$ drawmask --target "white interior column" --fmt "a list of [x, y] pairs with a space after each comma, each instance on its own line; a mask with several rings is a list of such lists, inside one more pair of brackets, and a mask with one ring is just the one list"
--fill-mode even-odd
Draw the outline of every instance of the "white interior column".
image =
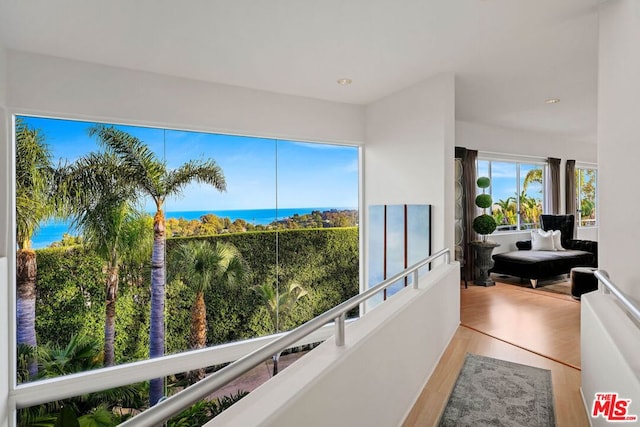
[[9, 287], [7, 263], [6, 256], [9, 250], [9, 230], [13, 229], [9, 225], [9, 187], [9, 178], [10, 164], [9, 160], [10, 150], [9, 118], [6, 107], [7, 89], [7, 57], [5, 48], [0, 44], [0, 426], [4, 427], [9, 425], [10, 414], [8, 408], [8, 395], [13, 376], [13, 371], [10, 367], [10, 334], [12, 322], [10, 321], [9, 304], [11, 293]]
[[640, 301], [640, 270], [636, 267], [638, 263], [638, 250], [637, 243], [640, 238], [640, 229], [635, 220], [640, 209], [640, 199], [637, 195], [638, 175], [638, 164], [640, 157], [640, 46], [640, 0], [610, 0], [600, 6], [598, 133], [599, 239], [599, 266], [609, 272], [612, 280], [626, 293]]

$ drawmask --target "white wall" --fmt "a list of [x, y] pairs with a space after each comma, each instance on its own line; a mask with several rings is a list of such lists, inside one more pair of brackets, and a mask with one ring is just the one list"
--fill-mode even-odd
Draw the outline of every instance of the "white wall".
[[[581, 388], [586, 410], [590, 413], [596, 393], [619, 393], [619, 399], [631, 399], [629, 415], [636, 415], [640, 418], [640, 361], [638, 357], [638, 348], [640, 348], [640, 331], [626, 313], [622, 311], [612, 295], [607, 295], [600, 291], [583, 295], [581, 305]], [[593, 426], [609, 426], [612, 424], [601, 417], [591, 420]], [[638, 425], [637, 421], [628, 425]]]
[[3, 45], [0, 42], [0, 105], [3, 106], [5, 105], [7, 89], [7, 63], [8, 59], [7, 56], [7, 52]]
[[409, 413], [455, 331], [459, 323], [459, 265], [441, 265], [420, 280], [420, 290], [406, 288], [346, 328], [345, 347], [337, 348], [331, 338], [207, 424], [212, 426], [399, 426]]
[[508, 129], [467, 122], [458, 120], [456, 124], [456, 145], [472, 149], [491, 152], [529, 156], [542, 158], [553, 157], [564, 159], [574, 159], [581, 162], [596, 163], [597, 159], [597, 145], [593, 142], [572, 140], [551, 134], [530, 132], [513, 129]]
[[6, 49], [0, 44], [0, 256], [6, 256], [9, 250], [8, 243], [8, 236], [10, 228], [8, 224], [9, 212], [9, 202], [7, 193], [4, 189], [8, 188], [10, 171], [9, 158], [10, 137], [8, 132], [9, 126], [9, 119], [6, 108], [7, 88], [8, 84], [7, 79], [7, 63], [8, 61]]
[[638, 263], [638, 243], [640, 232], [636, 219], [640, 210], [640, 201], [636, 187], [638, 180], [638, 160], [640, 156], [640, 47], [640, 3], [636, 0], [611, 0], [601, 5], [600, 16], [599, 75], [598, 144], [600, 197], [599, 202], [600, 228], [599, 265], [610, 273], [611, 279], [630, 295], [640, 302], [640, 270], [636, 267]]
[[26, 53], [9, 51], [9, 82], [8, 105], [13, 112], [41, 114], [136, 124], [257, 136], [303, 140], [362, 144], [364, 132], [364, 107], [317, 100], [179, 78]]
[[366, 107], [366, 149], [364, 160], [366, 173], [364, 187], [366, 206], [384, 204], [432, 204], [432, 251], [453, 247], [454, 187], [453, 163], [455, 130], [454, 119], [454, 77], [449, 74], [441, 74], [379, 100]]
[[[7, 414], [9, 414], [8, 399], [10, 384], [12, 375], [5, 375], [13, 370], [9, 368], [10, 364], [9, 349], [9, 343], [13, 341], [9, 339], [10, 329], [4, 325], [0, 329], [0, 368], [2, 373], [0, 376], [0, 426], [5, 427], [9, 424]], [[7, 259], [0, 257], [0, 312], [5, 317], [9, 311], [8, 306], [9, 296], [8, 287], [9, 283], [8, 279], [7, 264]], [[3, 324], [8, 324], [7, 319], [2, 319]]]
[[[594, 142], [573, 140], [553, 135], [500, 128], [457, 120], [455, 125], [456, 145], [485, 152], [534, 157], [542, 159], [553, 157], [561, 159], [560, 187], [561, 191], [560, 213], [565, 213], [565, 172], [566, 160], [573, 159], [580, 163], [597, 164], [597, 146]], [[493, 253], [499, 253], [516, 250], [515, 242], [522, 240], [530, 240], [529, 232], [514, 232], [512, 233], [501, 233], [492, 235], [490, 239], [501, 244]], [[588, 240], [598, 240], [598, 227], [576, 229], [576, 238]]]
[[9, 311], [10, 294], [6, 258], [2, 258], [8, 253], [8, 236], [10, 228], [8, 224], [9, 204], [7, 191], [9, 180], [9, 163], [8, 159], [9, 143], [7, 120], [8, 120], [5, 107], [7, 82], [6, 75], [7, 58], [5, 48], [0, 43], [0, 316], [5, 317], [0, 319], [2, 326], [0, 330], [0, 426], [5, 426], [8, 421], [6, 417], [8, 400], [8, 393], [10, 382], [9, 376], [4, 374], [10, 371], [9, 344], [9, 328], [4, 325], [10, 324], [7, 318]]

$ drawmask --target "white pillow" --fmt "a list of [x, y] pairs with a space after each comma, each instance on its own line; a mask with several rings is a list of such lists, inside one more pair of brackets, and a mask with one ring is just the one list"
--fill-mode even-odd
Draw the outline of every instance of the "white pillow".
[[562, 247], [561, 238], [561, 231], [559, 230], [552, 230], [552, 234], [554, 247], [554, 250], [559, 251], [565, 251], [566, 249]]
[[551, 231], [546, 231], [539, 229], [537, 230], [532, 230], [531, 233], [532, 245], [531, 250], [546, 251], [555, 251], [554, 245], [553, 236]]

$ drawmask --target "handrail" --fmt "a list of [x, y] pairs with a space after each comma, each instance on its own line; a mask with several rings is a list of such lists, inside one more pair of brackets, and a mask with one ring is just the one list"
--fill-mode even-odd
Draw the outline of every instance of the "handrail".
[[610, 292], [618, 298], [628, 312], [632, 314], [636, 321], [640, 322], [640, 307], [633, 301], [628, 298], [610, 279], [608, 273], [604, 270], [597, 270], [594, 274], [597, 279], [606, 287], [605, 292], [606, 293]]
[[450, 249], [443, 249], [434, 254], [364, 292], [357, 295], [296, 328], [276, 340], [271, 342], [241, 358], [191, 386], [159, 402], [154, 406], [124, 422], [120, 426], [155, 425], [163, 422], [190, 405], [206, 397], [214, 391], [240, 376], [269, 358], [290, 346], [297, 341], [333, 320], [336, 328], [335, 337], [336, 346], [343, 346], [345, 334], [344, 327], [346, 313], [399, 280], [414, 274], [413, 287], [418, 289], [418, 270], [444, 255], [446, 265], [450, 262]]
[[[263, 346], [268, 342], [274, 341], [287, 332], [277, 334], [247, 339], [246, 340], [221, 344], [206, 348], [175, 353], [156, 358], [148, 359], [107, 367], [19, 384], [16, 388], [10, 391], [10, 397], [18, 409], [47, 403], [53, 401], [141, 382], [154, 378], [162, 377], [201, 368], [203, 366], [220, 365], [230, 363]], [[295, 343], [294, 346], [302, 346], [323, 341], [334, 335], [333, 325], [327, 324]], [[351, 318], [348, 322], [358, 320]]]

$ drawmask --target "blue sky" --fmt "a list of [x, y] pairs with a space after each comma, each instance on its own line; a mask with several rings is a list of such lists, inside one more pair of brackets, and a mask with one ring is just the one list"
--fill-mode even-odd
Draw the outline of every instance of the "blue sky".
[[[356, 147], [308, 143], [195, 132], [126, 126], [117, 126], [147, 144], [161, 159], [165, 159], [169, 168], [174, 168], [192, 159], [213, 159], [222, 168], [227, 184], [227, 191], [222, 193], [203, 185], [193, 184], [186, 188], [181, 198], [168, 200], [164, 210], [176, 211], [246, 209], [259, 209], [282, 208], [327, 207], [358, 208], [358, 151]], [[40, 130], [50, 148], [56, 163], [60, 160], [73, 161], [84, 154], [100, 149], [96, 139], [88, 136], [87, 129], [94, 123], [31, 117], [22, 117], [29, 127]], [[147, 204], [146, 210], [151, 210], [151, 204]]]
[[[505, 200], [509, 197], [515, 197], [518, 192], [518, 184], [516, 180], [516, 163], [508, 162], [492, 161], [491, 178], [491, 192], [494, 203], [500, 200]], [[542, 199], [542, 184], [533, 182], [529, 184], [527, 193], [529, 196]], [[543, 167], [535, 164], [520, 164], [520, 190], [522, 190], [522, 185], [525, 177], [530, 170]], [[480, 160], [478, 164], [478, 176], [489, 176], [488, 169], [488, 161], [484, 160]], [[482, 189], [478, 189], [479, 194]]]

